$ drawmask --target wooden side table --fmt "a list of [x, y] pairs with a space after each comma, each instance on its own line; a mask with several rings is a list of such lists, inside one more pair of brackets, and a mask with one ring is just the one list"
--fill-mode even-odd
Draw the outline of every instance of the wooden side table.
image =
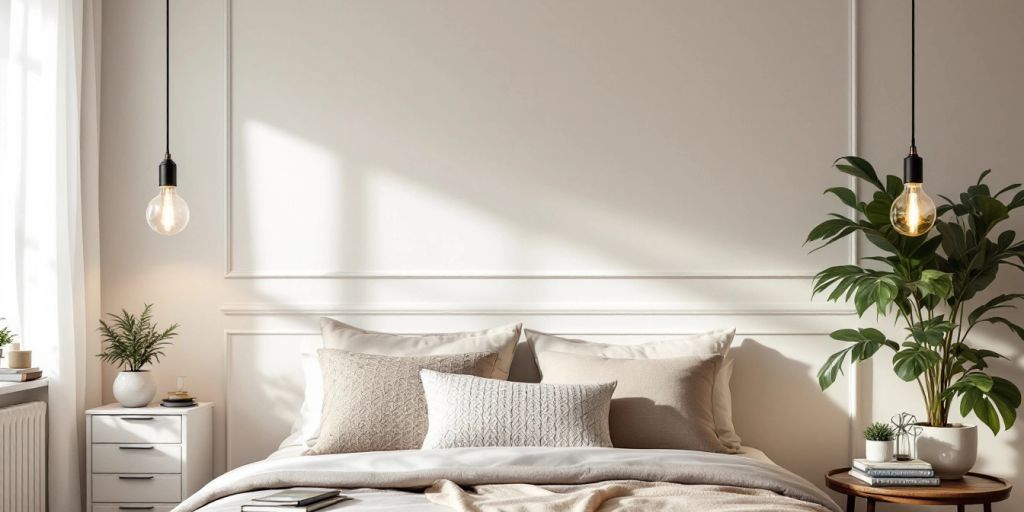
[[1009, 497], [1012, 486], [1000, 478], [978, 473], [968, 473], [963, 480], [951, 481], [943, 481], [939, 487], [873, 487], [848, 474], [850, 467], [829, 471], [826, 475], [826, 483], [828, 488], [847, 496], [846, 512], [854, 512], [857, 497], [866, 498], [868, 512], [874, 512], [877, 502], [919, 505], [946, 506], [956, 506], [958, 512], [964, 512], [966, 505], [981, 504], [985, 512], [992, 512], [992, 503], [1004, 500]]

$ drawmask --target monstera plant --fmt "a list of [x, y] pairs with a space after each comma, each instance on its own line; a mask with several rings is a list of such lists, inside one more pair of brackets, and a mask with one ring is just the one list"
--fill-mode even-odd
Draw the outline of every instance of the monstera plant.
[[859, 316], [873, 309], [881, 316], [891, 316], [907, 330], [905, 340], [892, 340], [876, 328], [839, 329], [830, 336], [849, 345], [829, 357], [817, 375], [822, 390], [834, 384], [846, 361], [863, 361], [882, 353], [891, 353], [894, 372], [904, 381], [916, 383], [922, 397], [929, 427], [947, 427], [951, 410], [958, 403], [961, 416], [973, 415], [995, 433], [1013, 426], [1022, 395], [1015, 384], [990, 372], [989, 362], [1004, 356], [973, 344], [972, 334], [977, 324], [988, 323], [1007, 327], [1013, 336], [1024, 339], [1024, 328], [998, 313], [1024, 300], [1024, 293], [999, 294], [982, 303], [979, 297], [995, 280], [1001, 270], [1024, 271], [1024, 241], [1018, 241], [1013, 230], [1001, 230], [999, 225], [1024, 204], [1024, 193], [1016, 183], [994, 193], [983, 181], [990, 171], [986, 171], [955, 200], [942, 195], [934, 230], [922, 237], [905, 237], [890, 226], [890, 205], [903, 189], [903, 182], [898, 176], [886, 175], [884, 183], [868, 161], [853, 156], [837, 159], [836, 170], [853, 176], [869, 187], [870, 201], [862, 201], [851, 188], [838, 187], [825, 190], [858, 214], [854, 218], [835, 213], [811, 231], [806, 242], [819, 244], [816, 250], [845, 238], [860, 235], [880, 250], [882, 255], [863, 258], [863, 265], [839, 265], [822, 270], [813, 280], [813, 294], [827, 293], [830, 301], [852, 301]]

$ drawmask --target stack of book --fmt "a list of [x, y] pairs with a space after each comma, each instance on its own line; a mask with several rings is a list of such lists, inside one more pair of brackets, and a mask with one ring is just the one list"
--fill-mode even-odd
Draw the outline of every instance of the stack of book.
[[0, 368], [0, 382], [19, 382], [35, 380], [41, 377], [43, 372], [38, 368], [26, 368], [22, 369]]
[[350, 499], [348, 496], [340, 495], [338, 490], [310, 489], [289, 489], [258, 498], [254, 498], [252, 503], [246, 504], [241, 507], [241, 512], [311, 512], [323, 509], [340, 502]]
[[934, 475], [934, 471], [929, 463], [918, 459], [903, 461], [881, 462], [871, 462], [865, 459], [855, 459], [849, 474], [871, 486], [881, 487], [922, 486], [927, 487], [940, 485], [940, 479]]

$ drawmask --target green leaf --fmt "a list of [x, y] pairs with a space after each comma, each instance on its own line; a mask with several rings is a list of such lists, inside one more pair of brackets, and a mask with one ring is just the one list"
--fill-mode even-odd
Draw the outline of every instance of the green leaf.
[[831, 193], [835, 195], [847, 206], [855, 209], [859, 211], [863, 206], [859, 202], [855, 192], [849, 188], [843, 187], [834, 187], [826, 189], [825, 193]]
[[899, 254], [900, 252], [898, 248], [888, 239], [883, 235], [876, 231], [871, 231], [865, 230], [864, 233], [866, 238], [876, 246], [884, 251], [894, 254]]
[[981, 184], [986, 176], [991, 173], [991, 169], [988, 169], [980, 173], [979, 177], [977, 181], [977, 185], [981, 185]]
[[941, 315], [934, 319], [916, 323], [912, 327], [908, 328], [913, 339], [920, 343], [933, 346], [937, 346], [943, 344], [947, 335], [954, 327], [952, 323], [944, 320]]
[[904, 348], [896, 353], [893, 358], [894, 370], [897, 375], [905, 381], [913, 381], [926, 371], [938, 363], [941, 359], [940, 355], [932, 349], [919, 343], [913, 342], [905, 342], [903, 345]]
[[1008, 186], [1007, 186], [1002, 189], [993, 196], [993, 197], [997, 198], [1001, 195], [1005, 193], [1018, 188], [1021, 187], [1021, 184], [1013, 184]]
[[972, 311], [968, 316], [968, 320], [970, 325], [977, 323], [981, 317], [990, 311], [1003, 308], [1015, 308], [1009, 303], [1015, 300], [1024, 299], [1024, 293], [1016, 293], [1014, 294], [1005, 294], [999, 295]]
[[994, 409], [986, 399], [976, 400], [974, 404], [974, 413], [977, 418], [991, 429], [994, 435], [1000, 431], [1000, 422], [998, 414], [995, 408]]
[[885, 191], [889, 197], [890, 201], [895, 199], [903, 192], [904, 186], [903, 180], [894, 175], [888, 175], [886, 178], [886, 184]]
[[[842, 172], [851, 175], [867, 182], [873, 185], [880, 190], [884, 191], [885, 189], [870, 163], [863, 159], [855, 156], [845, 156], [836, 160], [835, 167]], [[837, 164], [841, 160], [846, 160], [850, 165]]]
[[852, 350], [852, 346], [831, 355], [819, 370], [817, 376], [820, 388], [825, 390], [833, 384], [840, 374], [843, 373], [842, 369], [846, 355]]
[[933, 295], [943, 299], [948, 298], [953, 290], [952, 274], [939, 271], [938, 270], [929, 269], [922, 271], [920, 279], [915, 284], [921, 290], [924, 295]]
[[1005, 325], [1009, 328], [1020, 338], [1024, 341], [1024, 328], [1009, 320], [1003, 317], [990, 317], [979, 320], [979, 322], [999, 323]]

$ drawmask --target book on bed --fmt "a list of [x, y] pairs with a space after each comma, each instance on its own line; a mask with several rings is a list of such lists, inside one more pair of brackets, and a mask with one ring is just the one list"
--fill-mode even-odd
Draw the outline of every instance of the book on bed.
[[312, 512], [326, 508], [343, 501], [350, 499], [348, 496], [338, 495], [333, 497], [311, 503], [304, 505], [293, 505], [275, 504], [267, 502], [246, 504], [241, 506], [241, 512]]
[[322, 509], [350, 498], [339, 494], [338, 490], [310, 489], [290, 489], [253, 499], [254, 503], [246, 504], [241, 507], [242, 512], [311, 512]]

